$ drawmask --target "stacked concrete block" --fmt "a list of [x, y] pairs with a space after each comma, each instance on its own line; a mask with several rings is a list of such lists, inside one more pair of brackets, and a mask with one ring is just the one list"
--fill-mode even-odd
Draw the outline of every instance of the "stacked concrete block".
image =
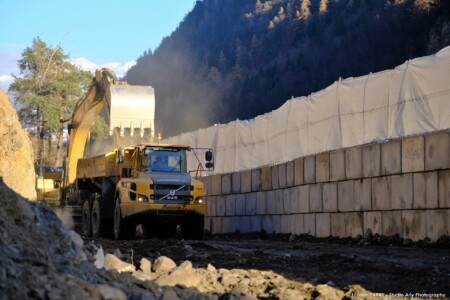
[[362, 174], [364, 178], [371, 177], [379, 176], [381, 168], [381, 152], [379, 144], [371, 144], [362, 148], [362, 165], [363, 167]]
[[217, 215], [216, 210], [216, 205], [217, 203], [216, 198], [218, 197], [214, 196], [208, 196], [205, 198], [206, 206], [206, 216], [215, 216]]
[[411, 173], [407, 174], [390, 176], [391, 183], [390, 181], [391, 203], [391, 209], [411, 209], [413, 202], [413, 197], [412, 174]]
[[283, 195], [283, 214], [288, 214], [292, 213], [291, 202], [291, 189], [284, 189], [283, 191], [282, 189]]
[[363, 236], [363, 213], [359, 212], [348, 212], [350, 213], [345, 213], [345, 236], [355, 237], [359, 235]]
[[316, 215], [316, 237], [327, 237], [331, 235], [331, 220], [330, 213], [319, 213], [317, 214]]
[[231, 174], [224, 174], [222, 175], [221, 186], [221, 193], [224, 194], [230, 194], [232, 190], [231, 189]]
[[331, 234], [332, 236], [336, 237], [340, 237], [342, 238], [347, 236], [346, 233], [346, 214], [344, 213], [331, 213], [330, 216], [331, 230], [330, 228]]
[[261, 169], [259, 168], [257, 169], [253, 169], [251, 172], [251, 189], [253, 192], [260, 191], [262, 188], [261, 173]]
[[255, 215], [257, 211], [257, 193], [250, 193], [245, 195], [245, 214], [249, 216]]
[[276, 195], [276, 190], [271, 190], [266, 193], [265, 202], [266, 200], [266, 214], [271, 214], [269, 215], [276, 214], [277, 207], [276, 206], [277, 202]]
[[322, 184], [312, 184], [314, 185], [310, 185], [309, 196], [309, 211], [312, 212], [321, 212], [323, 211], [322, 204]]
[[450, 210], [426, 210], [426, 227], [427, 225], [426, 233], [427, 237], [434, 241], [443, 235], [450, 235]]
[[256, 195], [256, 214], [260, 215], [264, 215], [267, 213], [266, 206], [266, 192], [257, 192]]
[[292, 161], [290, 161], [286, 163], [286, 185], [287, 187], [291, 187], [294, 186], [294, 162]]
[[304, 160], [303, 158], [299, 158], [295, 160], [294, 161], [294, 185], [296, 185], [296, 186], [304, 184]]
[[290, 220], [290, 231], [292, 234], [299, 235], [305, 233], [304, 228], [304, 215], [302, 214], [292, 214]]
[[322, 208], [323, 206], [323, 212], [337, 212], [338, 210], [337, 197], [337, 185], [336, 181], [331, 183], [324, 183], [322, 187], [322, 199], [323, 203]]
[[308, 214], [305, 214], [304, 217], [304, 233], [314, 236], [316, 235], [316, 214], [312, 213]]
[[216, 199], [216, 215], [219, 216], [225, 216], [226, 210], [226, 200], [227, 196], [223, 196], [217, 196]]
[[390, 185], [390, 181], [388, 177], [385, 176], [383, 177], [372, 178], [371, 182], [372, 184], [371, 190], [372, 194], [372, 210], [391, 210], [390, 189], [391, 189]]
[[220, 195], [222, 194], [221, 189], [221, 176], [222, 175], [219, 174], [211, 176], [211, 195]]
[[281, 233], [281, 217], [283, 216], [279, 215], [274, 215], [272, 216], [273, 228], [275, 233]]
[[241, 174], [240, 172], [236, 172], [231, 174], [231, 190], [233, 194], [237, 194], [241, 193]]
[[272, 180], [271, 171], [271, 167], [267, 166], [261, 168], [261, 174], [262, 190], [267, 191], [272, 189]]
[[225, 215], [228, 216], [235, 216], [236, 214], [236, 195], [228, 195], [226, 196]]
[[283, 234], [289, 233], [289, 227], [290, 215], [281, 215], [280, 218], [280, 233], [284, 233]]
[[450, 132], [441, 132], [439, 133], [431, 134], [425, 136], [425, 170], [429, 170], [446, 169], [450, 168]]
[[279, 188], [286, 188], [287, 184], [287, 178], [286, 167], [286, 163], [285, 163], [278, 165], [278, 176], [279, 182], [278, 180]]
[[364, 236], [368, 236], [369, 232], [373, 234], [377, 234], [381, 235], [382, 233], [382, 222], [381, 211], [369, 211], [363, 213], [364, 235]]
[[310, 185], [304, 185], [299, 187], [299, 212], [302, 213], [308, 213], [310, 212], [309, 203]]
[[402, 165], [401, 162], [401, 140], [393, 140], [388, 142], [381, 145], [381, 175], [400, 174]]
[[425, 158], [424, 137], [422, 136], [413, 137], [407, 138], [402, 139], [402, 172], [404, 173], [415, 172], [419, 172], [424, 170], [425, 164]]
[[215, 217], [211, 218], [211, 233], [213, 234], [217, 234], [222, 233], [222, 218], [220, 217]]
[[413, 173], [413, 208], [418, 209], [422, 209], [427, 208], [434, 209], [438, 208], [438, 172], [426, 172], [424, 173]]
[[315, 183], [316, 176], [315, 173], [315, 156], [309, 156], [304, 158], [304, 183], [308, 184]]
[[398, 235], [402, 235], [402, 212], [400, 211], [383, 211], [382, 213], [381, 211], [382, 223], [382, 235], [387, 236], [392, 236], [398, 234]]
[[246, 215], [246, 195], [244, 194], [239, 194], [235, 195], [235, 215], [239, 216], [243, 216]]
[[263, 230], [268, 233], [274, 233], [274, 226], [272, 218], [272, 215], [263, 215], [261, 218], [261, 224], [262, 230]]
[[338, 185], [338, 195], [337, 199], [338, 203], [338, 211], [343, 212], [348, 212], [353, 211], [355, 210], [354, 191], [353, 180], [347, 180], [349, 181], [344, 181], [338, 182], [337, 187]]
[[439, 194], [439, 208], [450, 208], [450, 170], [445, 170], [447, 171], [439, 171], [438, 175], [439, 179], [438, 178]]
[[345, 180], [345, 151], [343, 150], [338, 150], [330, 153], [330, 181], [338, 181]]
[[271, 168], [271, 185], [272, 189], [278, 189], [279, 187], [279, 165], [273, 165]]
[[372, 181], [371, 177], [366, 179], [358, 180], [354, 180], [353, 183], [354, 195], [355, 207], [355, 211], [368, 211], [372, 210], [372, 193], [371, 189], [372, 185]]
[[315, 158], [316, 178], [316, 182], [328, 182], [330, 179], [330, 157], [329, 152], [325, 152], [323, 153], [317, 154]]
[[345, 150], [345, 173], [346, 179], [354, 179], [361, 178], [362, 176], [362, 148], [360, 147], [353, 147]]
[[241, 173], [241, 192], [244, 193], [248, 193], [252, 191], [252, 171], [250, 170], [246, 170]]
[[299, 203], [299, 187], [294, 187], [289, 189], [290, 193], [290, 197], [289, 197], [291, 201], [290, 207], [291, 209], [291, 213], [298, 213], [300, 212]]
[[402, 238], [408, 238], [415, 241], [426, 238], [426, 231], [427, 227], [426, 220], [426, 212], [423, 210], [414, 210], [416, 211], [408, 210], [402, 210]]
[[239, 232], [242, 233], [247, 233], [252, 232], [251, 224], [251, 220], [249, 216], [242, 216], [240, 217], [239, 218]]
[[261, 216], [250, 216], [250, 225], [251, 227], [250, 232], [260, 232], [261, 230]]
[[280, 189], [275, 191], [275, 197], [276, 201], [275, 206], [275, 214], [276, 214], [280, 215], [284, 213], [284, 202], [283, 197], [284, 195], [283, 190]]
[[203, 182], [204, 186], [204, 193], [207, 195], [212, 195], [212, 176], [205, 176], [207, 177], [202, 177], [201, 180]]
[[234, 217], [223, 217], [222, 220], [222, 227], [221, 229], [222, 233], [233, 233], [239, 230], [240, 230], [240, 222], [239, 217], [238, 217], [232, 216]]

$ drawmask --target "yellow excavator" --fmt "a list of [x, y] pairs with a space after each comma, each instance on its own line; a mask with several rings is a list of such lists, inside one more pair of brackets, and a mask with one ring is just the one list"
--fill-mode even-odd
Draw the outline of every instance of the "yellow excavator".
[[[75, 212], [81, 212], [81, 228], [83, 235], [96, 238], [102, 235], [111, 236], [117, 239], [127, 239], [135, 237], [136, 225], [141, 225], [145, 236], [165, 238], [173, 236], [179, 224], [183, 238], [201, 239], [203, 235], [205, 207], [203, 182], [191, 177], [187, 169], [186, 151], [195, 151], [188, 146], [153, 143], [155, 98], [153, 88], [149, 86], [134, 86], [118, 81], [113, 72], [107, 69], [101, 69], [96, 72], [88, 91], [75, 107], [69, 126], [69, 136], [61, 196], [61, 206], [70, 207]], [[109, 152], [92, 157], [83, 158], [89, 133], [94, 120], [104, 106], [110, 125], [110, 134], [114, 135], [114, 145]], [[199, 149], [205, 152], [206, 168], [214, 167], [211, 149]], [[196, 153], [200, 168], [204, 168]]]

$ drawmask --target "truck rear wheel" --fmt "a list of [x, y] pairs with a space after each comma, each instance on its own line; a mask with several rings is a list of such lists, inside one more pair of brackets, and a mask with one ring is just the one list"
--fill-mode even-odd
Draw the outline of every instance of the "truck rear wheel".
[[126, 220], [122, 218], [122, 216], [120, 206], [120, 201], [121, 200], [117, 199], [115, 204], [114, 219], [114, 235], [115, 239], [131, 239], [135, 237], [136, 228], [133, 224]]
[[102, 233], [103, 221], [101, 217], [100, 204], [98, 199], [95, 199], [92, 206], [91, 219], [92, 235], [94, 239], [97, 239]]
[[91, 211], [90, 207], [89, 202], [87, 199], [85, 202], [84, 200], [82, 211], [82, 231], [84, 236], [86, 237], [90, 237], [92, 232], [91, 229]]

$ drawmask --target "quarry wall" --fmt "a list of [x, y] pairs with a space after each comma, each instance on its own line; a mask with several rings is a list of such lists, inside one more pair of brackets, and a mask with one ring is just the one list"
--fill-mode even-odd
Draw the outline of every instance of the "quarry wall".
[[442, 235], [449, 235], [450, 227], [450, 130], [438, 132], [325, 152], [296, 159], [285, 163], [238, 172], [208, 176], [202, 179], [205, 184], [207, 207], [205, 222], [205, 228], [213, 234], [240, 231], [241, 233], [265, 231], [271, 233], [309, 234], [316, 237], [350, 237], [365, 236], [370, 233], [391, 236], [396, 234], [415, 241], [429, 238], [434, 241]]

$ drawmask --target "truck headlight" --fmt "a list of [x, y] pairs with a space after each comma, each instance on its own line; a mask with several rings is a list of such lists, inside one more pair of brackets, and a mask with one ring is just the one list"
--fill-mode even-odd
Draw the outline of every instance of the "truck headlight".
[[195, 199], [194, 204], [205, 204], [205, 202], [204, 198], [200, 196], [201, 197], [198, 197]]
[[138, 197], [138, 201], [141, 202], [148, 202], [148, 198], [144, 195], [140, 195], [139, 193]]

